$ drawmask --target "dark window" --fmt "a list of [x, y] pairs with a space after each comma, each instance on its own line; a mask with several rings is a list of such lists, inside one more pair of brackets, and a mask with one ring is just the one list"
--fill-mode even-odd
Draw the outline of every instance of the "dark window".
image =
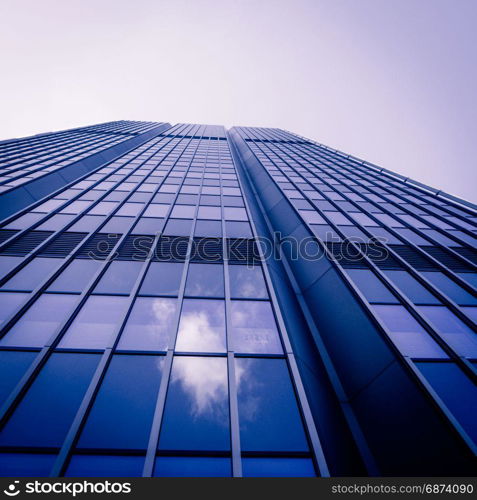
[[147, 446], [162, 373], [163, 357], [140, 355], [116, 355], [112, 359], [78, 443], [78, 447], [88, 448], [129, 449], [145, 449]]
[[55, 447], [61, 446], [86, 391], [101, 356], [93, 354], [53, 353], [31, 387], [12, 415], [0, 434], [0, 445], [5, 446], [22, 446]]
[[139, 293], [146, 295], [154, 295], [177, 296], [179, 289], [182, 276], [183, 267], [183, 263], [157, 262], [152, 262], [146, 274]]
[[73, 455], [65, 475], [67, 477], [141, 477], [144, 464], [144, 456], [138, 456], [104, 455]]
[[397, 303], [399, 302], [393, 294], [388, 289], [371, 270], [363, 269], [346, 269], [347, 274], [351, 277], [352, 281], [356, 284], [358, 289], [362, 292], [366, 299], [370, 302]]
[[242, 459], [243, 473], [243, 477], [315, 477], [316, 475], [312, 460], [308, 458], [295, 458], [247, 457]]
[[94, 290], [95, 293], [114, 293], [129, 294], [131, 291], [137, 279], [142, 266], [142, 262], [126, 261], [119, 261], [115, 262], [112, 262], [103, 275]]
[[383, 271], [398, 288], [413, 302], [417, 304], [438, 304], [440, 303], [438, 299], [422, 285], [406, 271], [402, 270], [387, 270]]
[[212, 357], [199, 357], [179, 356], [174, 359], [167, 397], [159, 444], [159, 450], [208, 450], [223, 451], [230, 449], [229, 426], [227, 364], [226, 358]]
[[231, 462], [229, 458], [221, 457], [174, 457], [157, 457], [154, 472], [154, 477], [227, 477], [231, 476]]
[[4, 402], [26, 371], [37, 354], [36, 352], [16, 351], [0, 351], [0, 405]]
[[477, 443], [477, 419], [475, 418], [477, 414], [477, 386], [461, 371], [459, 367], [452, 363], [437, 363], [424, 362], [420, 363], [416, 363], [420, 370], [443, 401], [472, 439]]
[[278, 359], [257, 359], [237, 358], [235, 372], [238, 391], [238, 403], [242, 451], [307, 451], [308, 447], [295, 396], [285, 360]]
[[52, 469], [56, 456], [52, 454], [38, 454], [16, 453], [2, 453], [0, 456], [0, 477], [47, 477]]

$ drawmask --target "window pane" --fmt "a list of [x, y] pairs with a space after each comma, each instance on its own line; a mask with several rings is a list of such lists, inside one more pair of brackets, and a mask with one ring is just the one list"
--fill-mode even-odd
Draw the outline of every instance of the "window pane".
[[164, 225], [164, 219], [152, 218], [147, 218], [141, 217], [130, 234], [146, 234], [155, 235], [159, 233], [162, 229]]
[[197, 220], [195, 228], [195, 236], [202, 237], [222, 237], [222, 226], [220, 221], [208, 220]]
[[396, 345], [403, 355], [420, 358], [448, 358], [446, 354], [404, 307], [400, 306], [376, 305], [372, 307], [388, 329], [390, 337]]
[[242, 459], [243, 473], [243, 477], [316, 477], [312, 460], [308, 458], [274, 458], [264, 457], [256, 458], [248, 457]]
[[398, 288], [413, 302], [417, 304], [438, 304], [440, 303], [438, 299], [422, 285], [406, 271], [392, 270], [383, 271]]
[[252, 234], [250, 226], [248, 222], [226, 221], [226, 236], [229, 238], [251, 238]]
[[90, 259], [75, 259], [70, 263], [50, 286], [48, 289], [49, 291], [68, 292], [82, 292], [102, 263], [98, 261]]
[[473, 296], [441, 272], [422, 272], [422, 274], [440, 290], [459, 305], [477, 305], [477, 297]]
[[206, 358], [188, 357], [175, 357], [173, 364], [159, 444], [159, 450], [230, 450], [229, 426], [227, 364], [226, 358], [211, 357]]
[[0, 456], [0, 477], [46, 477], [49, 475], [57, 455], [49, 454], [36, 454], [14, 453], [2, 453]]
[[118, 345], [118, 349], [131, 350], [152, 350], [163, 351], [167, 350], [173, 333], [175, 333], [176, 323], [176, 319], [177, 299], [167, 298], [140, 298], [136, 299], [134, 305], [122, 334]]
[[152, 262], [146, 274], [142, 285], [140, 291], [141, 294], [150, 295], [156, 295], [177, 296], [179, 289], [182, 276], [183, 264], [181, 263]]
[[193, 221], [189, 219], [169, 219], [164, 230], [164, 235], [171, 236], [189, 236], [191, 233]]
[[4, 256], [0, 256], [0, 277], [4, 277], [7, 274], [19, 264], [23, 259], [22, 257]]
[[154, 472], [154, 477], [231, 477], [231, 462], [229, 458], [221, 457], [157, 457]]
[[132, 449], [143, 449], [147, 447], [151, 425], [161, 378], [164, 358], [159, 356], [133, 355], [116, 355], [112, 359], [80, 438], [78, 447], [85, 448]]
[[36, 347], [43, 347], [61, 324], [68, 318], [78, 300], [78, 296], [73, 295], [42, 294], [20, 318], [0, 341], [0, 345], [5, 346]]
[[25, 293], [0, 293], [0, 325], [2, 325], [20, 306], [27, 298], [29, 294]]
[[97, 285], [94, 290], [95, 293], [122, 293], [129, 294], [135, 284], [143, 264], [142, 262], [126, 261], [116, 261], [111, 263]]
[[265, 282], [261, 268], [257, 266], [252, 267], [239, 265], [229, 265], [230, 294], [232, 298], [268, 298], [268, 294]]
[[0, 406], [4, 402], [26, 371], [37, 354], [36, 352], [14, 351], [0, 351]]
[[185, 291], [185, 295], [190, 296], [215, 297], [224, 297], [224, 287], [223, 266], [220, 264], [196, 264], [192, 263], [189, 267]]
[[62, 260], [51, 258], [35, 258], [10, 279], [6, 284], [2, 286], [2, 289], [9, 290], [16, 290], [31, 291], [41, 284], [50, 273], [62, 263]]
[[254, 353], [281, 354], [283, 353], [275, 320], [271, 306], [269, 302], [259, 301], [231, 301], [231, 319], [233, 344], [235, 352], [244, 353]]
[[214, 300], [184, 299], [183, 304], [176, 345], [176, 351], [190, 352], [225, 352], [225, 317], [224, 302], [220, 300]]
[[60, 342], [59, 347], [72, 348], [78, 348], [103, 349], [111, 345], [113, 338], [119, 327], [119, 323], [125, 308], [128, 303], [128, 297], [91, 296], [87, 300]]
[[100, 357], [99, 355], [93, 354], [53, 353], [3, 429], [0, 433], [0, 446], [18, 446], [57, 447], [61, 446], [93, 375]]
[[141, 477], [144, 464], [144, 456], [98, 455], [73, 455], [65, 475], [67, 477]]
[[171, 215], [171, 217], [176, 218], [188, 218], [192, 219], [193, 218], [195, 214], [196, 208], [195, 206], [187, 205], [175, 205], [172, 210]]
[[459, 367], [452, 363], [416, 363], [419, 369], [428, 380], [431, 385], [466, 431], [473, 440], [477, 443], [477, 419], [475, 418], [477, 414], [477, 388], [460, 369]]
[[445, 341], [456, 350], [457, 353], [463, 356], [474, 358], [477, 357], [477, 335], [448, 309], [442, 306], [419, 306], [418, 309], [435, 327]]
[[[247, 221], [248, 219], [247, 213], [245, 209], [246, 208], [234, 207], [224, 207], [224, 216], [226, 220], [233, 221]], [[223, 188], [226, 189], [228, 188]]]
[[358, 288], [369, 302], [399, 303], [397, 299], [394, 296], [371, 270], [363, 269], [347, 269], [346, 271]]
[[221, 219], [221, 209], [220, 207], [208, 206], [200, 206], [198, 212], [198, 217], [202, 219], [222, 220]]
[[308, 447], [287, 366], [285, 361], [280, 359], [257, 359], [237, 358], [235, 374], [238, 391], [238, 405], [240, 425], [241, 445], [243, 451], [307, 451]]
[[146, 209], [143, 215], [143, 216], [148, 217], [165, 217], [169, 209], [169, 205], [161, 204], [150, 204]]

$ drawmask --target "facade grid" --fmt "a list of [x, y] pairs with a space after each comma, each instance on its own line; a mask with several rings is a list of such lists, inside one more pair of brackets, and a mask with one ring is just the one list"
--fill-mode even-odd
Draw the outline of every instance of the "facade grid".
[[[0, 143], [0, 208], [4, 207], [0, 235], [0, 476], [191, 476], [468, 475], [475, 466], [477, 435], [477, 214], [476, 207], [281, 129], [235, 127], [227, 131], [221, 126], [120, 121]], [[56, 174], [56, 183], [38, 183]]]

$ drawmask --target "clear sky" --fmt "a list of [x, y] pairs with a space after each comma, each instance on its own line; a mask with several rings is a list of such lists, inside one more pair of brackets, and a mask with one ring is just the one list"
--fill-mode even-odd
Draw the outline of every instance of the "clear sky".
[[0, 139], [16, 137], [118, 119], [281, 127], [473, 201], [477, 201], [477, 28], [477, 0], [0, 0]]

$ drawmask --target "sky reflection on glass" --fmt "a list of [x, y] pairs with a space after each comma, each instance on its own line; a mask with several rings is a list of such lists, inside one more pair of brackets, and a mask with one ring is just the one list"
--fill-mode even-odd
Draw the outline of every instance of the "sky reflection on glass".
[[196, 299], [184, 299], [183, 304], [176, 346], [176, 351], [189, 352], [225, 352], [226, 348], [225, 333], [225, 315], [224, 302], [220, 300]]
[[159, 449], [204, 450], [228, 450], [230, 446], [229, 429], [228, 394], [227, 373], [227, 358], [209, 357], [176, 357], [174, 360], [166, 404], [163, 423], [159, 445]]
[[277, 327], [271, 306], [269, 302], [261, 301], [231, 301], [231, 319], [233, 344], [235, 352], [246, 353], [281, 354], [283, 353], [280, 342]]
[[268, 298], [268, 295], [262, 271], [258, 265], [253, 267], [238, 265], [230, 265], [229, 269], [231, 298]]
[[173, 298], [160, 298], [138, 297], [135, 302], [132, 310], [122, 334], [117, 349], [145, 350], [156, 350], [163, 351], [168, 348], [171, 336], [175, 329], [175, 318], [177, 306], [177, 299]]
[[185, 293], [186, 296], [208, 297], [224, 297], [224, 285], [223, 266], [220, 264], [191, 264], [189, 267]]

